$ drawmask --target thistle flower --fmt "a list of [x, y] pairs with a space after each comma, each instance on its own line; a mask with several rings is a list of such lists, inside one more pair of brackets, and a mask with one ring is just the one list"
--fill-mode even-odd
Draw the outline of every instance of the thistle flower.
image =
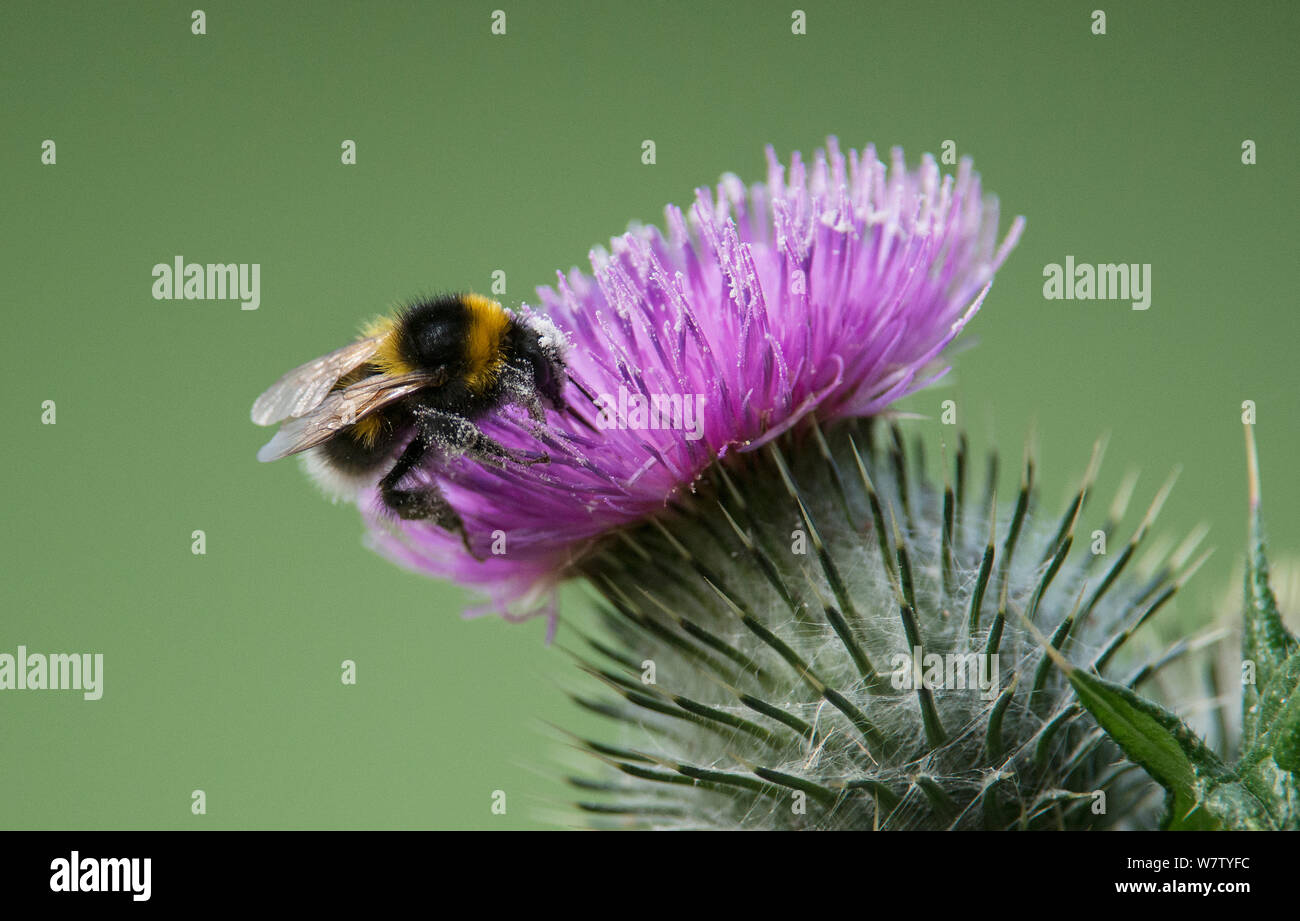
[[521, 416], [500, 415], [482, 428], [508, 448], [548, 454], [550, 463], [492, 469], [463, 458], [437, 461], [419, 474], [436, 479], [466, 525], [470, 547], [429, 523], [390, 521], [370, 508], [373, 545], [406, 566], [477, 588], [492, 600], [491, 608], [514, 618], [554, 610], [548, 603], [558, 582], [574, 573], [608, 536], [652, 517], [694, 489], [698, 480], [719, 460], [757, 450], [815, 415], [824, 422], [872, 415], [945, 373], [932, 363], [974, 314], [1023, 226], [1017, 218], [999, 245], [997, 201], [985, 197], [967, 159], [954, 177], [943, 176], [931, 156], [910, 172], [897, 148], [887, 170], [871, 148], [843, 156], [833, 138], [808, 168], [796, 153], [787, 173], [769, 148], [768, 182], [748, 188], [728, 174], [713, 195], [701, 188], [688, 216], [673, 206], [666, 210], [667, 237], [652, 227], [637, 227], [591, 254], [592, 276], [574, 270], [552, 289], [539, 289], [540, 306], [568, 339], [569, 410], [548, 415], [543, 433]]
[[[568, 406], [548, 413], [544, 424], [504, 413], [483, 423], [486, 433], [523, 457], [547, 456], [549, 464], [490, 466], [445, 457], [420, 473], [437, 479], [467, 528], [465, 542], [423, 522], [393, 522], [371, 511], [376, 546], [413, 568], [479, 587], [507, 617], [535, 614], [562, 579], [580, 576], [599, 594], [604, 636], [589, 636], [580, 664], [607, 692], [574, 694], [577, 703], [620, 723], [618, 741], [574, 740], [605, 765], [602, 774], [575, 776], [584, 811], [624, 826], [732, 828], [1104, 828], [1154, 813], [1159, 793], [1077, 697], [1093, 690], [1064, 657], [1084, 662], [1091, 677], [1128, 665], [1129, 637], [1171, 598], [1188, 574], [1193, 542], [1136, 581], [1130, 564], [1166, 493], [1163, 489], [1120, 554], [1071, 552], [1099, 456], [1057, 525], [1038, 521], [1029, 461], [1014, 503], [999, 507], [995, 459], [980, 503], [968, 496], [968, 445], [960, 438], [952, 485], [932, 486], [919, 453], [913, 470], [898, 427], [880, 444], [879, 418], [893, 402], [945, 373], [935, 360], [977, 310], [1023, 226], [1018, 218], [999, 245], [997, 203], [983, 196], [968, 161], [946, 178], [930, 157], [910, 173], [897, 149], [887, 170], [871, 149], [843, 157], [832, 141], [807, 170], [796, 154], [788, 177], [770, 150], [768, 182], [749, 188], [726, 176], [714, 196], [701, 189], [688, 216], [669, 207], [666, 232], [637, 227], [592, 255], [593, 276], [574, 271], [540, 294], [541, 314], [567, 342]], [[1114, 693], [1128, 694], [1161, 666], [1140, 666]], [[1092, 538], [1108, 539], [1124, 514], [1121, 500]]]

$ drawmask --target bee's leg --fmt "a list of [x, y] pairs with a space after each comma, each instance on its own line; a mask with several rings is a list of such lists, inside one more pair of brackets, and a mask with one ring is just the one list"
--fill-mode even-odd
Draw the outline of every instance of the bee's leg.
[[474, 555], [463, 521], [434, 482], [417, 489], [401, 489], [398, 485], [404, 477], [422, 461], [435, 442], [424, 430], [417, 430], [415, 437], [403, 452], [394, 466], [379, 482], [381, 498], [385, 506], [400, 518], [408, 520], [429, 520], [439, 527], [460, 536], [466, 548]]
[[549, 461], [549, 457], [533, 459], [514, 453], [481, 431], [472, 421], [460, 416], [427, 407], [421, 407], [416, 410], [417, 425], [421, 434], [450, 454], [463, 454], [483, 463], [502, 468], [507, 460], [526, 465]]
[[533, 422], [540, 424], [545, 421], [545, 413], [540, 400], [534, 395], [530, 394], [522, 400], [522, 404]]
[[[546, 432], [544, 425], [546, 417], [544, 408], [536, 388], [534, 375], [531, 369], [512, 366], [508, 366], [502, 373], [502, 382], [508, 401], [523, 408], [534, 424], [533, 431], [535, 436], [540, 438], [545, 436]], [[549, 456], [544, 455], [534, 460], [519, 459], [520, 464], [549, 463]]]

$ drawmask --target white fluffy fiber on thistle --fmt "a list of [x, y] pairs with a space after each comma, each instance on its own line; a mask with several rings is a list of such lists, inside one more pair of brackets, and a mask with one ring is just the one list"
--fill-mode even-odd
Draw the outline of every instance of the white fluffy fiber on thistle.
[[[574, 699], [621, 726], [617, 739], [582, 739], [582, 746], [604, 764], [604, 779], [576, 778], [582, 808], [597, 825], [678, 828], [1097, 828], [1153, 824], [1159, 790], [1107, 740], [1043, 652], [1048, 640], [1070, 660], [1119, 680], [1145, 681], [1154, 671], [1127, 661], [1129, 635], [1164, 605], [1191, 571], [1192, 541], [1140, 577], [1134, 554], [1165, 494], [1163, 489], [1133, 535], [1116, 533], [1124, 500], [1099, 513], [1088, 500], [1095, 462], [1063, 515], [1035, 507], [1032, 462], [1023, 470], [1018, 494], [1005, 503], [991, 495], [997, 469], [976, 489], [964, 437], [949, 486], [934, 487], [905, 449], [898, 430], [852, 424], [801, 431], [755, 453], [729, 457], [660, 517], [622, 533], [589, 559], [584, 572], [602, 598], [607, 637], [590, 637], [579, 658], [598, 689], [587, 683]], [[1111, 544], [1107, 553], [1093, 553], [1089, 538], [1100, 530]]]

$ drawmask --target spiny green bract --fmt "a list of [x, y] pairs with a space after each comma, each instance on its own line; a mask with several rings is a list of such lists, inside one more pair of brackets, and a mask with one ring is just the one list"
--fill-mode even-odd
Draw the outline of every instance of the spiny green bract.
[[[951, 484], [940, 489], [925, 482], [920, 457], [910, 462], [897, 428], [874, 434], [871, 423], [840, 425], [824, 433], [814, 425], [753, 451], [728, 457], [659, 518], [620, 534], [585, 562], [585, 575], [600, 594], [609, 637], [588, 638], [579, 664], [601, 687], [574, 695], [580, 705], [616, 720], [621, 738], [578, 740], [604, 767], [597, 777], [572, 777], [588, 820], [599, 826], [784, 829], [1095, 828], [1154, 822], [1159, 790], [1111, 743], [1043, 653], [1048, 640], [1074, 662], [1106, 674], [1119, 664], [1128, 636], [1169, 600], [1183, 580], [1170, 581], [1192, 555], [1191, 540], [1141, 580], [1132, 577], [1132, 557], [1168, 489], [1162, 490], [1132, 537], [1121, 545], [1114, 534], [1128, 498], [1125, 489], [1103, 521], [1085, 529], [1080, 523], [1098, 456], [1061, 519], [1041, 519], [1034, 508], [1033, 463], [1027, 460], [1014, 502], [998, 506], [995, 456], [979, 498], [973, 495], [966, 439], [961, 437]], [[1128, 675], [1129, 685], [1150, 677], [1150, 665]], [[1116, 545], [1099, 554], [1098, 530]], [[923, 681], [912, 684], [914, 649]]]

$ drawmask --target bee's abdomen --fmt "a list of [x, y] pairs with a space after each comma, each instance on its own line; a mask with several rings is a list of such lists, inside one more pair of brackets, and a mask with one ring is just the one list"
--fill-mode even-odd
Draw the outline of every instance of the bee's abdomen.
[[345, 472], [354, 473], [366, 472], [382, 465], [391, 458], [395, 433], [391, 421], [376, 414], [361, 420], [355, 424], [340, 430], [338, 434], [320, 446], [322, 458]]

